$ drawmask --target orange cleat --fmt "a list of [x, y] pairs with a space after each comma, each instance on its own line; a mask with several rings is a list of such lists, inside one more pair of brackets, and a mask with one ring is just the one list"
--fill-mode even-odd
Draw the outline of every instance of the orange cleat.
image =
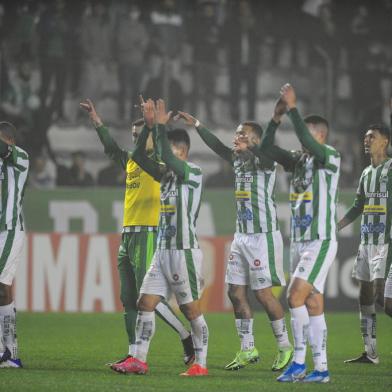
[[142, 375], [147, 373], [148, 371], [148, 364], [134, 357], [130, 357], [123, 362], [117, 364], [113, 364], [111, 368], [115, 371], [119, 373], [126, 374], [135, 374]]
[[197, 364], [193, 364], [186, 372], [179, 374], [182, 376], [192, 376], [190, 377], [197, 376], [207, 376], [208, 374], [208, 369], [201, 366], [202, 365]]

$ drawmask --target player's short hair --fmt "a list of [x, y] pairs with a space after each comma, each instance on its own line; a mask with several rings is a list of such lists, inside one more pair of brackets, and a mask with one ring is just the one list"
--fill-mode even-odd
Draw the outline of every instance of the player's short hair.
[[252, 131], [260, 138], [262, 137], [263, 133], [263, 129], [261, 125], [254, 121], [246, 121], [241, 123], [242, 126], [247, 126], [251, 127]]
[[140, 118], [136, 120], [132, 123], [132, 127], [139, 127], [144, 126], [145, 123], [144, 118]]
[[328, 130], [329, 128], [329, 124], [327, 120], [323, 117], [319, 115], [311, 114], [304, 118], [304, 122], [307, 124], [312, 124], [317, 125], [322, 124], [320, 125], [325, 125]]
[[388, 144], [391, 140], [391, 136], [389, 128], [385, 126], [382, 124], [372, 124], [367, 127], [368, 130], [372, 130], [377, 131], [388, 140]]
[[12, 140], [14, 143], [16, 139], [16, 130], [15, 126], [11, 123], [9, 122], [3, 121], [1, 122], [0, 123], [0, 135], [2, 135], [8, 139]]
[[175, 128], [177, 129], [170, 130], [167, 132], [167, 136], [170, 142], [174, 144], [184, 144], [188, 147], [187, 148], [189, 152], [190, 146], [190, 138], [188, 133], [185, 129], [179, 128]]

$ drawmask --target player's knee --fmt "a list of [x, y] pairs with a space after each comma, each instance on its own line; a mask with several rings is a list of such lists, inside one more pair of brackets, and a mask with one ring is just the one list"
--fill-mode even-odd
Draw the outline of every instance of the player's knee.
[[188, 321], [191, 321], [199, 317], [201, 314], [200, 310], [197, 307], [184, 305], [180, 305], [180, 309]]
[[0, 284], [0, 306], [7, 305], [12, 301], [10, 286], [5, 285], [1, 283]]
[[295, 308], [304, 305], [305, 303], [302, 293], [298, 290], [293, 289], [295, 290], [290, 290], [290, 292], [288, 294], [288, 298], [287, 298], [290, 308]]
[[151, 312], [149, 311], [154, 311], [154, 306], [152, 306], [151, 301], [149, 301], [148, 297], [144, 296], [142, 296], [138, 299], [137, 304], [137, 310], [142, 311]]
[[234, 287], [229, 287], [227, 294], [233, 305], [237, 305], [243, 302], [244, 300], [244, 295], [238, 288]]

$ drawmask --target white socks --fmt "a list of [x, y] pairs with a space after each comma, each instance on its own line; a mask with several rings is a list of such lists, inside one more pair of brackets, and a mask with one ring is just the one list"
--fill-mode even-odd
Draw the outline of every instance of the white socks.
[[291, 317], [291, 324], [294, 341], [294, 356], [293, 361], [299, 364], [304, 364], [306, 355], [306, 345], [308, 337], [309, 325], [310, 321], [308, 311], [305, 305], [295, 308], [290, 309]]
[[286, 325], [284, 317], [283, 319], [271, 321], [271, 325], [273, 332], [274, 335], [276, 339], [277, 343], [279, 349], [286, 348], [290, 348], [291, 346], [288, 336], [287, 328]]
[[365, 348], [366, 353], [372, 358], [377, 357], [376, 344], [376, 314], [375, 305], [365, 306], [367, 305], [360, 305], [360, 316], [361, 332]]
[[192, 337], [195, 353], [195, 363], [201, 365], [202, 367], [206, 367], [207, 356], [209, 331], [203, 315], [201, 315], [190, 322], [191, 324]]
[[[0, 331], [2, 331], [3, 344], [11, 351], [11, 356], [14, 360], [18, 358], [18, 347], [16, 333], [16, 312], [14, 302], [13, 302], [8, 305], [0, 306]], [[0, 353], [2, 350], [0, 342]]]
[[136, 322], [136, 329], [135, 333], [136, 337], [135, 346], [136, 349], [134, 355], [136, 358], [144, 362], [146, 362], [148, 352], [149, 348], [150, 342], [155, 332], [155, 312], [139, 311]]
[[252, 350], [254, 347], [253, 324], [253, 319], [235, 319], [235, 321], [237, 332], [241, 342], [241, 350], [243, 351]]
[[328, 369], [327, 362], [326, 344], [327, 340], [327, 328], [325, 320], [324, 314], [316, 316], [310, 316], [309, 337], [309, 342], [311, 347], [315, 370], [321, 371], [325, 371]]

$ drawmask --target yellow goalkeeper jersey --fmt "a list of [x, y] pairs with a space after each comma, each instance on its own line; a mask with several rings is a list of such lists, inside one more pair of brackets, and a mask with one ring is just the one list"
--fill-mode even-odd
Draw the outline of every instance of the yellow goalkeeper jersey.
[[124, 200], [124, 209], [123, 226], [158, 226], [160, 206], [160, 184], [156, 181], [147, 173], [138, 166], [138, 164], [131, 159], [128, 159], [126, 170], [127, 175], [126, 180], [126, 188]]

